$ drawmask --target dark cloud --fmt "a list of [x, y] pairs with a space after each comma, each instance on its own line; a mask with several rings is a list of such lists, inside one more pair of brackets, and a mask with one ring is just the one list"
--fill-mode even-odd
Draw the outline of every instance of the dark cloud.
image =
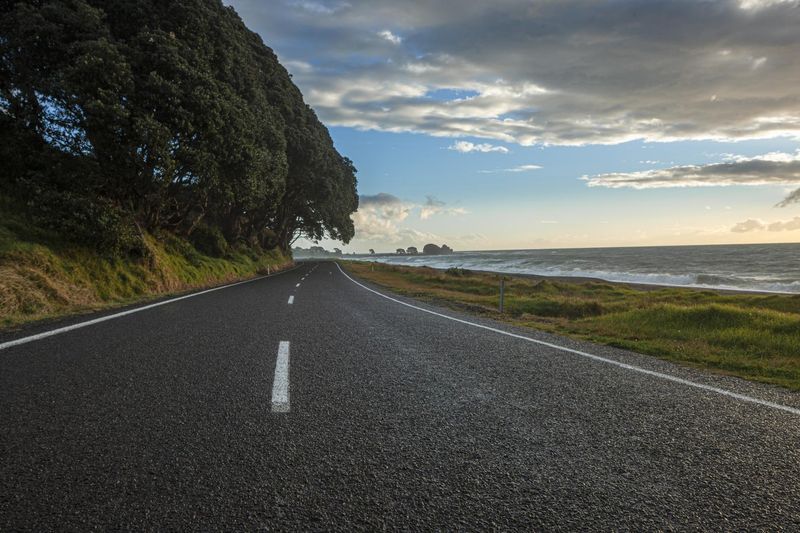
[[[661, 169], [623, 173], [609, 173], [592, 176], [582, 177], [591, 187], [649, 189], [654, 188], [695, 187], [743, 185], [800, 185], [800, 154], [771, 153], [753, 158], [735, 158], [730, 161], [715, 164], [678, 166]], [[796, 190], [782, 204], [797, 200], [800, 196]]]
[[[474, 136], [524, 144], [546, 143], [559, 144], [614, 143], [630, 140], [733, 139], [800, 135], [800, 52], [800, 9], [796, 1], [762, 0], [621, 0], [609, 3], [590, 0], [494, 0], [405, 1], [387, 0], [310, 1], [287, 0], [280, 6], [255, 0], [232, 0], [233, 5], [284, 61], [302, 67], [292, 72], [312, 105], [327, 124], [396, 131], [416, 131], [438, 136]], [[468, 97], [443, 99], [431, 95], [440, 88], [467, 91]]]
[[436, 197], [428, 195], [427, 197], [426, 195], [426, 201], [424, 205], [426, 207], [442, 207], [446, 205], [443, 201], [437, 199]]
[[382, 192], [375, 195], [360, 195], [359, 204], [362, 207], [385, 206], [398, 205], [402, 205], [403, 203], [397, 196]]
[[800, 203], [800, 188], [799, 188], [788, 195], [784, 200], [777, 204], [778, 207], [785, 207], [794, 203]]

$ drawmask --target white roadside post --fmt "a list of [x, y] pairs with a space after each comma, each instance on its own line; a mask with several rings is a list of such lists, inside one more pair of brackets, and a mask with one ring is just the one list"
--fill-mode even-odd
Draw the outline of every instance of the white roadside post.
[[500, 281], [500, 292], [499, 307], [499, 311], [501, 314], [504, 313], [504, 291], [505, 293], [504, 286], [504, 281], [505, 281], [503, 276], [501, 276]]

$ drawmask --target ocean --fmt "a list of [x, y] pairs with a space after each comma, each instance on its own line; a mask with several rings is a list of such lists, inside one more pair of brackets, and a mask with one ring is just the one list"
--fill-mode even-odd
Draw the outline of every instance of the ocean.
[[600, 278], [604, 280], [662, 285], [790, 293], [800, 294], [800, 243], [785, 244], [726, 245], [561, 249], [458, 252], [449, 255], [431, 256], [418, 255], [410, 256], [377, 255], [357, 258], [402, 265], [417, 266], [425, 265], [437, 268], [459, 267], [468, 269], [508, 273]]

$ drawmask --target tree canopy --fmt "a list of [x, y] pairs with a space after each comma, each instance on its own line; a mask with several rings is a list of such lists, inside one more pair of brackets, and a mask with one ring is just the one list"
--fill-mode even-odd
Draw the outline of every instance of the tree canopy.
[[287, 250], [294, 239], [302, 235], [316, 240], [326, 235], [347, 243], [355, 233], [350, 215], [358, 206], [354, 163], [337, 152], [329, 135], [271, 49], [247, 29], [235, 11], [216, 0], [6, 0], [0, 2], [0, 149], [5, 168], [0, 175], [0, 193], [19, 199], [37, 221], [93, 245], [127, 250], [135, 245], [136, 236], [147, 230], [168, 230], [201, 242], [244, 243]]

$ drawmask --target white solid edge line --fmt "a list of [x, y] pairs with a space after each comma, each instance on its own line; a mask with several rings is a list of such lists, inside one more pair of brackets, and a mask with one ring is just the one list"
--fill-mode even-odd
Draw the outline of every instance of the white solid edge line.
[[294, 296], [292, 295], [293, 296], [289, 296], [288, 303], [290, 305], [294, 303]]
[[254, 278], [193, 293], [132, 309], [67, 326], [25, 337], [5, 342], [0, 344], [0, 350], [23, 344], [70, 331], [128, 315], [197, 296], [219, 290], [264, 279], [269, 277], [273, 277], [298, 268], [296, 267], [273, 274]]
[[453, 321], [483, 329], [577, 355], [615, 366], [688, 386], [719, 394], [740, 400], [788, 412], [793, 414], [800, 415], [800, 409], [768, 401], [737, 393], [720, 388], [688, 380], [667, 374], [624, 363], [596, 355], [524, 336], [488, 326], [453, 317], [407, 303], [383, 294], [364, 285], [355, 280], [342, 270], [341, 266], [336, 262], [337, 267], [344, 276], [357, 285], [377, 295], [402, 305]]
[[289, 394], [289, 363], [290, 343], [287, 341], [280, 341], [279, 346], [275, 369], [272, 391], [272, 412], [286, 413], [290, 411]]

